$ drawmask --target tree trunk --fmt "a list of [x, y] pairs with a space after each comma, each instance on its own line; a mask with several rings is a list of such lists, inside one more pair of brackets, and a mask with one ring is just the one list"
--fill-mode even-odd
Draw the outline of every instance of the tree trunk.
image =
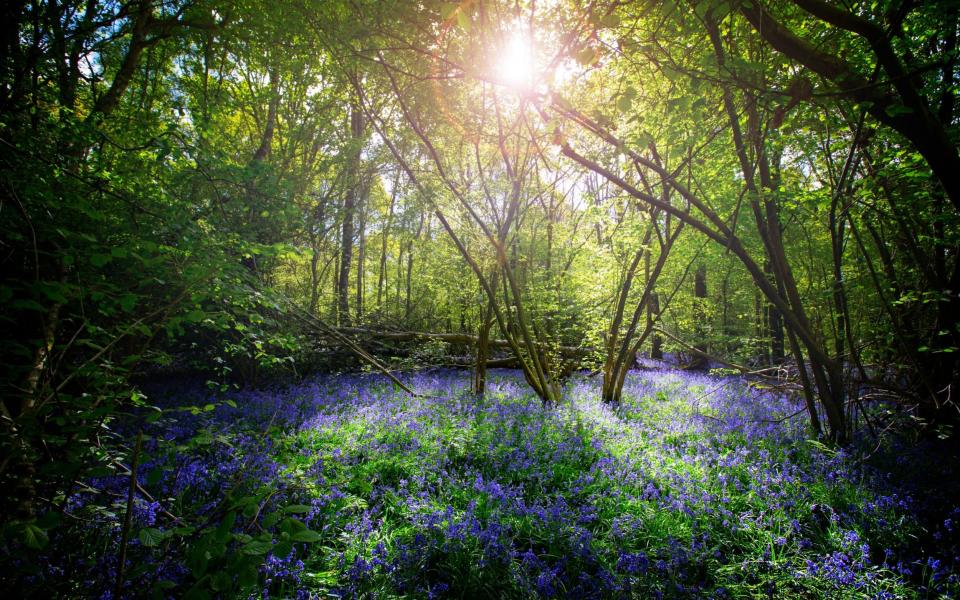
[[694, 285], [694, 307], [693, 312], [696, 323], [695, 328], [696, 341], [693, 345], [701, 354], [696, 354], [686, 366], [691, 369], [708, 369], [709, 363], [704, 355], [708, 353], [708, 345], [706, 339], [708, 332], [706, 325], [708, 316], [707, 305], [707, 273], [705, 264], [700, 264], [695, 272]]
[[141, 55], [149, 45], [148, 38], [153, 8], [149, 0], [140, 0], [136, 5], [131, 34], [131, 39], [118, 71], [107, 91], [96, 100], [93, 109], [87, 117], [87, 121], [99, 120], [113, 111], [119, 103], [124, 93], [135, 75]]
[[[654, 320], [659, 320], [660, 316], [660, 311], [659, 294], [656, 292], [652, 292], [649, 307], [648, 321], [652, 324]], [[662, 341], [662, 337], [658, 334], [652, 335], [650, 358], [656, 360], [663, 360]]]
[[413, 251], [414, 241], [419, 239], [423, 231], [426, 220], [425, 214], [420, 214], [420, 222], [415, 237], [408, 242], [407, 249], [407, 256], [405, 293], [404, 322], [408, 322], [411, 316], [412, 308], [412, 277], [414, 261]]
[[[645, 283], [643, 292], [634, 310], [630, 323], [617, 344], [608, 344], [608, 357], [605, 365], [602, 398], [605, 402], [618, 404], [621, 400], [623, 386], [627, 372], [636, 363], [636, 355], [653, 330], [655, 320], [651, 318], [647, 308], [655, 286], [674, 242], [683, 228], [682, 224], [666, 237], [657, 236], [660, 241], [660, 251], [655, 266], [651, 272], [647, 261], [645, 268]], [[618, 304], [618, 312], [615, 318], [616, 327], [611, 327], [612, 337], [619, 331], [622, 312]], [[625, 285], [621, 290], [623, 300], [629, 292], [630, 283], [625, 281]], [[638, 326], [645, 313], [647, 317], [643, 330], [638, 333]], [[650, 226], [655, 229], [656, 214]], [[636, 269], [637, 258], [630, 268]]]
[[377, 310], [382, 306], [384, 286], [386, 281], [387, 251], [390, 232], [394, 216], [394, 211], [396, 202], [399, 179], [399, 171], [394, 179], [391, 191], [391, 197], [387, 219], [382, 231], [382, 241], [379, 262], [377, 288]]
[[362, 140], [365, 126], [363, 114], [359, 106], [360, 99], [351, 106], [350, 121], [351, 142], [354, 146], [351, 150], [352, 154], [348, 168], [350, 172], [349, 183], [344, 199], [342, 219], [341, 247], [339, 273], [337, 286], [338, 298], [337, 310], [338, 314], [338, 323], [342, 325], [349, 325], [350, 321], [349, 303], [350, 289], [349, 283], [353, 254], [354, 222], [354, 214], [357, 206], [361, 201], [362, 188], [361, 161]]
[[365, 234], [366, 220], [362, 204], [360, 208], [361, 216], [358, 231], [359, 240], [358, 241], [357, 264], [356, 287], [356, 316], [357, 322], [362, 322], [364, 307], [364, 289], [365, 283], [364, 279], [366, 240]]
[[404, 323], [408, 322], [411, 316], [412, 306], [412, 276], [414, 259], [412, 249], [412, 243], [411, 243], [407, 253], [406, 275], [405, 288]]
[[[785, 355], [784, 334], [781, 312], [773, 304], [768, 302], [765, 308], [765, 312], [767, 321], [766, 325], [767, 333], [769, 336], [769, 360], [771, 364], [782, 364]], [[764, 272], [768, 274], [769, 279], [775, 284], [775, 280], [770, 261], [764, 261]]]
[[474, 393], [480, 395], [484, 394], [485, 390], [487, 365], [490, 353], [489, 350], [489, 333], [494, 321], [492, 308], [488, 302], [480, 311], [480, 319], [476, 349], [476, 359], [474, 367], [473, 383], [472, 388]]
[[308, 311], [311, 315], [315, 315], [318, 306], [320, 285], [319, 276], [319, 249], [314, 247], [310, 263], [310, 298]]
[[325, 218], [325, 202], [320, 202], [313, 212], [313, 229], [310, 233], [311, 246], [312, 254], [310, 264], [310, 296], [309, 313], [316, 316], [319, 305], [322, 273], [319, 268], [319, 264], [321, 256], [321, 251], [323, 226]]
[[755, 337], [757, 341], [755, 349], [757, 361], [761, 364], [770, 364], [770, 346], [767, 342], [768, 337], [767, 333], [769, 322], [767, 311], [767, 304], [765, 304], [763, 295], [760, 291], [756, 291], [754, 295], [754, 319]]

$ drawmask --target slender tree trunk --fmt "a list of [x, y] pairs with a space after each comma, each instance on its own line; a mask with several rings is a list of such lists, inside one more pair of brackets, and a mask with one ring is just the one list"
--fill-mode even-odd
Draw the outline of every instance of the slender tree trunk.
[[547, 212], [546, 235], [547, 239], [546, 260], [545, 264], [548, 275], [552, 274], [552, 260], [554, 240], [554, 233], [555, 207], [553, 195], [551, 193]]
[[399, 319], [401, 315], [401, 291], [403, 288], [403, 270], [406, 245], [401, 245], [399, 254], [397, 259], [396, 274], [396, 278], [394, 300], [395, 313]]
[[473, 384], [472, 388], [475, 394], [482, 395], [485, 391], [487, 363], [490, 355], [489, 344], [489, 336], [490, 330], [494, 322], [493, 315], [493, 309], [488, 302], [480, 311], [480, 315], [478, 333], [478, 338], [476, 346], [476, 360], [474, 369]]
[[[785, 354], [784, 337], [784, 332], [781, 313], [772, 303], [767, 302], [765, 310], [767, 320], [766, 329], [769, 336], [769, 361], [773, 364], [779, 364], [783, 362]], [[764, 270], [771, 282], [775, 284], [775, 280], [770, 261], [768, 260], [764, 262]]]
[[620, 348], [620, 331], [625, 304], [630, 291], [632, 281], [636, 267], [643, 253], [643, 250], [637, 252], [625, 276], [618, 293], [618, 299], [616, 311], [607, 332], [605, 359], [603, 370], [603, 380], [601, 394], [602, 401], [606, 403], [616, 403], [616, 387], [618, 360], [618, 352]]
[[338, 251], [335, 256], [334, 262], [333, 281], [333, 289], [334, 293], [331, 304], [331, 313], [334, 322], [339, 322], [339, 306], [340, 288], [339, 284], [340, 262], [342, 254]]
[[382, 240], [378, 271], [377, 294], [377, 307], [379, 311], [382, 304], [384, 286], [386, 281], [387, 253], [389, 237], [394, 215], [395, 205], [398, 191], [399, 175], [399, 171], [397, 171], [397, 175], [394, 179], [391, 194], [388, 216], [382, 232]]
[[313, 213], [314, 221], [312, 225], [313, 229], [310, 233], [312, 255], [310, 263], [310, 273], [311, 277], [310, 286], [310, 300], [309, 313], [316, 316], [319, 304], [322, 274], [319, 267], [321, 256], [322, 238], [321, 234], [324, 230], [324, 224], [326, 209], [325, 201], [321, 201], [317, 206]]
[[413, 256], [412, 247], [408, 248], [406, 270], [405, 296], [404, 313], [404, 321], [408, 322], [411, 316], [412, 306], [412, 277], [414, 260]]
[[730, 303], [728, 296], [728, 292], [730, 272], [728, 268], [725, 272], [721, 281], [720, 304], [722, 308], [721, 315], [720, 333], [722, 337], [722, 341], [724, 353], [729, 355], [731, 348], [728, 333], [729, 323], [728, 323]]
[[767, 308], [769, 305], [764, 302], [764, 298], [762, 292], [756, 291], [754, 295], [754, 318], [755, 336], [757, 340], [756, 350], [757, 360], [764, 364], [770, 364], [770, 346], [767, 342], [768, 338], [767, 330], [769, 322]]
[[359, 99], [351, 106], [350, 121], [350, 128], [351, 140], [354, 145], [348, 168], [350, 172], [349, 184], [344, 199], [342, 220], [341, 249], [337, 288], [338, 294], [338, 323], [347, 326], [350, 322], [349, 300], [350, 292], [350, 286], [349, 282], [353, 255], [354, 221], [355, 211], [361, 200], [362, 189], [361, 160], [362, 140], [365, 126], [363, 113], [359, 106]]
[[413, 249], [415, 241], [420, 239], [426, 220], [425, 214], [420, 214], [420, 222], [415, 237], [408, 242], [407, 249], [406, 277], [405, 288], [404, 321], [408, 322], [411, 316], [412, 308], [412, 278], [414, 263], [414, 256]]
[[98, 120], [112, 112], [119, 103], [124, 93], [135, 75], [141, 55], [150, 43], [148, 39], [153, 8], [149, 0], [141, 0], [135, 3], [130, 42], [112, 83], [106, 92], [97, 99], [91, 112], [86, 120]]
[[[695, 272], [694, 283], [694, 318], [696, 323], [695, 330], [696, 340], [693, 345], [699, 352], [706, 354], [708, 350], [706, 321], [707, 323], [707, 273], [705, 264], [700, 264]], [[704, 369], [708, 368], [708, 362], [703, 354], [696, 354], [686, 366], [691, 369]]]
[[615, 403], [618, 399], [616, 383], [619, 364], [620, 334], [625, 308], [632, 286], [636, 271], [641, 259], [648, 254], [647, 247], [652, 237], [654, 225], [652, 220], [648, 225], [641, 243], [641, 249], [635, 252], [633, 258], [624, 273], [622, 281], [616, 296], [617, 300], [613, 317], [607, 329], [605, 360], [603, 369], [602, 400], [607, 403]]
[[314, 316], [318, 307], [320, 286], [319, 275], [319, 260], [320, 256], [319, 249], [314, 245], [310, 263], [310, 290], [309, 313]]
[[[661, 239], [660, 251], [652, 271], [645, 268], [647, 274], [643, 292], [634, 310], [630, 323], [619, 341], [619, 348], [609, 353], [616, 355], [610, 367], [605, 369], [602, 393], [604, 401], [616, 404], [620, 402], [626, 374], [635, 361], [637, 353], [653, 330], [655, 321], [649, 318], [647, 307], [673, 244], [683, 229], [682, 224], [669, 235]], [[646, 313], [647, 317], [643, 331], [638, 333], [639, 323]]]
[[[659, 294], [652, 291], [649, 306], [649, 313], [648, 320], [652, 328], [652, 323], [660, 318], [660, 309]], [[650, 357], [655, 360], [663, 360], [662, 341], [662, 337], [657, 333], [652, 336]]]
[[365, 232], [366, 224], [366, 220], [363, 208], [361, 205], [361, 217], [358, 230], [358, 237], [357, 267], [356, 284], [356, 318], [358, 322], [362, 322], [364, 307], [364, 292], [365, 280], [364, 273], [365, 269], [366, 239]]

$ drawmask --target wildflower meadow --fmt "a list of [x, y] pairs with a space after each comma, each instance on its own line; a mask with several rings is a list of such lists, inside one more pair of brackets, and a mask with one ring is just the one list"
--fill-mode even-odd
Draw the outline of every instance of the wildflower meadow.
[[[630, 373], [619, 407], [600, 403], [598, 382], [582, 373], [568, 381], [560, 407], [545, 407], [514, 371], [494, 371], [485, 396], [472, 395], [466, 372], [435, 370], [402, 377], [416, 395], [412, 396], [381, 375], [318, 376], [293, 385], [228, 392], [212, 391], [195, 381], [146, 385], [151, 406], [104, 424], [104, 444], [131, 443], [139, 430], [138, 481], [124, 555], [126, 574], [135, 587], [120, 593], [157, 598], [802, 598], [948, 598], [960, 593], [960, 513], [954, 464], [923, 465], [924, 477], [910, 476], [927, 457], [917, 445], [872, 447], [867, 441], [839, 450], [811, 440], [798, 402], [737, 377], [696, 374], [660, 366]], [[73, 489], [59, 523], [41, 561], [21, 561], [16, 546], [3, 549], [4, 587], [40, 595], [114, 598], [130, 479], [128, 462]]]

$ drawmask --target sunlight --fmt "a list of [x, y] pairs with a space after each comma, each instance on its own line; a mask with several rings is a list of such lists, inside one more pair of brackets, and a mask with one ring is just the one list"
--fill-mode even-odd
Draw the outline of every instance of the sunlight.
[[517, 31], [510, 36], [508, 41], [496, 58], [495, 72], [497, 80], [511, 87], [519, 89], [529, 89], [533, 87], [537, 73], [536, 59], [532, 39], [523, 32]]

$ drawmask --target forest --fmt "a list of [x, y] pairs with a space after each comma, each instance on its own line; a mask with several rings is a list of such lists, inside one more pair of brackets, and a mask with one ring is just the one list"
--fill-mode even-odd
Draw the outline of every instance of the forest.
[[960, 2], [936, 0], [7, 0], [0, 12], [0, 587], [7, 598], [923, 598], [960, 598], [960, 206]]

